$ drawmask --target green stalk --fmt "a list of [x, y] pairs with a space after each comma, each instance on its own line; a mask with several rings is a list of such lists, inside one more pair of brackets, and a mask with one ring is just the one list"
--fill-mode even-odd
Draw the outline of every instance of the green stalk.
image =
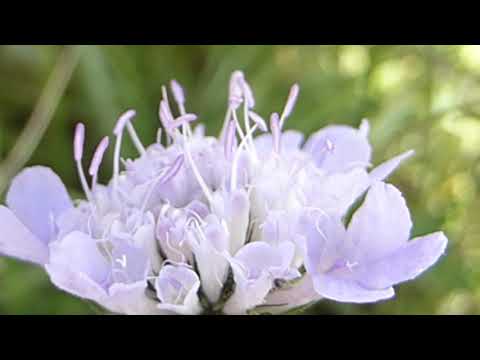
[[66, 46], [62, 51], [52, 72], [43, 90], [25, 127], [11, 150], [5, 159], [0, 165], [0, 195], [2, 195], [11, 180], [25, 165], [34, 153], [51, 121], [67, 87], [80, 58], [81, 46]]

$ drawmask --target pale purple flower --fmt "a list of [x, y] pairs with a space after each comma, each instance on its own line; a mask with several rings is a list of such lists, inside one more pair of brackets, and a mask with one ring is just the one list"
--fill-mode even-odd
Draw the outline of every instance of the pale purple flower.
[[346, 229], [339, 218], [321, 215], [314, 215], [303, 219], [306, 239], [306, 259], [305, 264], [307, 271], [312, 278], [315, 290], [323, 297], [337, 301], [359, 303], [372, 302], [392, 297], [395, 293], [392, 286], [414, 278], [435, 263], [444, 252], [448, 241], [442, 233], [434, 233], [408, 241], [412, 225], [409, 212], [402, 195], [394, 186], [380, 182], [372, 185], [362, 206], [356, 211]]
[[155, 283], [156, 293], [160, 301], [159, 308], [163, 310], [178, 314], [189, 315], [195, 315], [202, 312], [202, 308], [200, 304], [198, 293], [201, 284], [197, 273], [190, 269], [184, 266], [180, 266], [164, 265], [160, 271]]
[[234, 293], [228, 300], [225, 305], [224, 311], [231, 314], [240, 314], [244, 313], [246, 309], [252, 309], [265, 302], [265, 298], [274, 286], [274, 281], [280, 279], [287, 281], [300, 277], [300, 273], [291, 266], [295, 251], [293, 243], [285, 242], [278, 246], [274, 246], [262, 241], [256, 241], [248, 244], [241, 248], [230, 261], [234, 276], [234, 280], [236, 287]]
[[[195, 314], [212, 313], [239, 314], [269, 312], [277, 313], [324, 298], [342, 302], [372, 302], [393, 297], [392, 286], [415, 277], [435, 263], [445, 250], [447, 240], [443, 233], [436, 233], [408, 241], [412, 225], [407, 207], [399, 191], [383, 182], [413, 151], [408, 151], [370, 170], [372, 148], [368, 140], [369, 123], [364, 119], [358, 129], [341, 125], [329, 125], [306, 140], [301, 132], [284, 129], [286, 120], [292, 116], [300, 92], [297, 83], [292, 87], [281, 115], [274, 111], [267, 122], [252, 109], [255, 105], [254, 94], [242, 71], [235, 71], [230, 79], [227, 111], [219, 138], [205, 135], [205, 126], [196, 123], [197, 115], [187, 112], [185, 92], [177, 81], [170, 82], [175, 108], [170, 106], [166, 86], [162, 88], [159, 116], [163, 131], [158, 130], [156, 143], [144, 147], [133, 126], [135, 111], [129, 110], [120, 116], [113, 131], [113, 176], [109, 184], [98, 184], [98, 174], [110, 141], [107, 136], [101, 140], [88, 167], [88, 180], [82, 163], [86, 130], [83, 124], [77, 125], [73, 143], [73, 157], [86, 199], [73, 202], [58, 176], [46, 167], [29, 167], [15, 177], [8, 192], [5, 206], [0, 206], [1, 253], [42, 266], [57, 287], [79, 297], [94, 301], [112, 312], [130, 314]], [[121, 148], [126, 131], [140, 155], [133, 159], [122, 159]], [[366, 198], [347, 223], [347, 214], [365, 194]]]

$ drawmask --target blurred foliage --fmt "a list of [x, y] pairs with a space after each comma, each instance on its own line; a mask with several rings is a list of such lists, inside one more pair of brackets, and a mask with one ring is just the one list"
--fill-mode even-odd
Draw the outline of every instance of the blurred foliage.
[[[234, 69], [244, 70], [254, 89], [260, 114], [281, 110], [291, 83], [300, 82], [301, 93], [296, 110], [286, 126], [310, 133], [329, 123], [356, 125], [365, 117], [371, 121], [375, 164], [410, 148], [416, 149], [417, 155], [401, 167], [390, 180], [404, 192], [414, 219], [414, 235], [443, 229], [450, 239], [448, 254], [438, 265], [415, 281], [398, 286], [396, 299], [373, 305], [350, 305], [321, 302], [305, 312], [321, 314], [451, 314], [480, 313], [480, 219], [480, 199], [478, 195], [480, 183], [480, 46], [88, 46], [83, 48], [82, 57], [47, 131], [29, 164], [49, 165], [60, 175], [74, 195], [78, 195], [80, 188], [72, 160], [71, 140], [75, 122], [84, 121], [87, 127], [87, 152], [91, 154], [100, 138], [110, 133], [118, 115], [129, 107], [137, 110], [136, 129], [145, 142], [153, 142], [158, 124], [157, 110], [162, 85], [172, 78], [179, 80], [187, 90], [188, 109], [199, 114], [206, 123], [210, 134], [216, 134], [220, 129], [226, 107], [228, 78]], [[12, 147], [23, 128], [62, 49], [58, 46], [1, 46], [0, 52], [0, 163]], [[10, 259], [0, 258], [0, 314], [96, 314], [96, 307], [63, 293], [52, 286], [41, 269]], [[125, 157], [136, 155], [131, 144], [123, 148]], [[104, 165], [101, 176], [105, 181], [112, 170]]]

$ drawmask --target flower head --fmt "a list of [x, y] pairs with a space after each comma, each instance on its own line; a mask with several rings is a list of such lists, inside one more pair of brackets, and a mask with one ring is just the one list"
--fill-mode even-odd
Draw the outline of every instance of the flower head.
[[[106, 136], [99, 144], [88, 169], [89, 183], [82, 162], [86, 132], [84, 124], [77, 125], [74, 138], [73, 156], [86, 200], [72, 201], [60, 179], [48, 167], [27, 168], [14, 179], [7, 195], [7, 207], [0, 205], [0, 225], [4, 233], [0, 243], [0, 253], [43, 266], [56, 286], [79, 297], [95, 301], [110, 311], [129, 314], [193, 314], [210, 313], [245, 314], [252, 310], [278, 312], [324, 298], [342, 302], [373, 302], [394, 296], [393, 285], [412, 279], [434, 264], [445, 250], [448, 239], [440, 232], [408, 241], [412, 223], [404, 200], [398, 190], [383, 182], [412, 152], [406, 152], [369, 171], [372, 151], [368, 140], [369, 124], [364, 120], [358, 129], [346, 126], [332, 125], [318, 131], [306, 141], [300, 132], [284, 129], [287, 119], [293, 116], [300, 86], [293, 84], [281, 113], [274, 112], [265, 119], [256, 112], [254, 94], [243, 73], [236, 70], [230, 79], [228, 107], [222, 130], [218, 138], [206, 136], [204, 127], [197, 123], [197, 115], [187, 112], [185, 91], [175, 79], [170, 84], [177, 111], [172, 110], [165, 86], [158, 111], [163, 131], [159, 130], [156, 143], [144, 147], [134, 128], [135, 111], [129, 110], [120, 116], [114, 129], [113, 177], [107, 185], [98, 183], [98, 174], [110, 141]], [[140, 154], [136, 159], [121, 159], [121, 147], [126, 132]], [[363, 202], [348, 222], [350, 210], [363, 198]]]

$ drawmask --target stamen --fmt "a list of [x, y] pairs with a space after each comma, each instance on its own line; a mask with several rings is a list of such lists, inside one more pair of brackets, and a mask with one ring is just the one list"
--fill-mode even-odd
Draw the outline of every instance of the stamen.
[[209, 189], [202, 177], [200, 173], [193, 160], [189, 147], [188, 141], [186, 137], [186, 134], [183, 134], [184, 138], [185, 152], [190, 165], [195, 177], [205, 196], [210, 204], [213, 204], [213, 198]]
[[[247, 134], [250, 130], [250, 120], [248, 114], [248, 103], [245, 99], [243, 113], [244, 116], [244, 120], [245, 130]], [[248, 141], [249, 146], [254, 147], [252, 139], [249, 138]]]
[[170, 181], [180, 170], [184, 162], [184, 155], [180, 154], [175, 160], [172, 165], [162, 176], [159, 180], [159, 184], [164, 184]]
[[242, 97], [243, 93], [242, 89], [242, 85], [244, 78], [244, 74], [240, 71], [235, 71], [231, 76], [229, 86], [229, 103], [232, 110], [236, 110], [239, 107], [243, 100]]
[[272, 134], [274, 151], [278, 154], [280, 151], [281, 131], [281, 129], [279, 123], [279, 117], [277, 113], [273, 113], [271, 116], [270, 121], [270, 127]]
[[[147, 195], [146, 195], [141, 208], [141, 213], [144, 213], [147, 205], [153, 193], [153, 191], [157, 185], [162, 185], [166, 183], [172, 179], [178, 173], [182, 166], [184, 162], [184, 155], [180, 154], [174, 161], [172, 165], [164, 172], [162, 168], [161, 174], [157, 178], [153, 180], [148, 191]], [[164, 206], [170, 206], [167, 204]], [[167, 208], [166, 212], [169, 209]]]
[[81, 162], [83, 157], [84, 144], [85, 136], [85, 127], [83, 123], [78, 123], [75, 130], [74, 141], [74, 158], [76, 163], [77, 169], [78, 174], [80, 179], [81, 185], [86, 196], [88, 201], [91, 201], [91, 192], [89, 188]]
[[190, 114], [186, 114], [182, 115], [174, 120], [168, 125], [169, 129], [169, 131], [172, 131], [177, 128], [184, 125], [197, 120], [197, 116], [194, 114], [188, 113]]
[[85, 135], [85, 127], [83, 123], [78, 123], [76, 126], [74, 138], [74, 160], [77, 162], [81, 161], [83, 156], [84, 143]]
[[123, 131], [126, 126], [130, 136], [138, 152], [142, 155], [146, 153], [145, 149], [138, 136], [133, 126], [130, 122], [137, 113], [133, 110], [129, 110], [123, 114], [119, 119], [114, 129], [114, 133], [117, 137]]
[[243, 93], [248, 109], [252, 109], [255, 105], [255, 100], [253, 94], [253, 92], [250, 86], [243, 76], [242, 81], [242, 87]]
[[128, 110], [120, 116], [115, 126], [113, 131], [114, 135], [119, 136], [123, 133], [124, 128], [128, 121], [130, 121], [136, 114], [137, 113], [133, 110]]
[[167, 145], [169, 145], [173, 139], [173, 134], [169, 132], [169, 127], [171, 122], [173, 122], [174, 118], [173, 116], [169, 105], [168, 96], [167, 90], [165, 86], [162, 86], [162, 94], [163, 98], [160, 104], [159, 116], [162, 123], [169, 136], [167, 136]]
[[[253, 108], [255, 104], [253, 93], [247, 81], [243, 77], [242, 82], [242, 87], [244, 99], [245, 99], [243, 113], [244, 117], [245, 129], [246, 133], [250, 133], [250, 124], [249, 109]], [[257, 157], [256, 149], [253, 142], [253, 132], [251, 135], [247, 137], [249, 152], [256, 163]]]
[[92, 182], [92, 188], [95, 186], [99, 168], [103, 159], [105, 152], [107, 149], [109, 145], [109, 139], [108, 137], [104, 137], [97, 147], [96, 149], [89, 168], [89, 175], [93, 177], [94, 180]]
[[[239, 132], [240, 139], [242, 142], [246, 142], [246, 149], [251, 156], [253, 161], [257, 163], [258, 157], [256, 151], [256, 149], [253, 143], [252, 136], [255, 130], [253, 131], [249, 131], [251, 130], [247, 124], [248, 124], [248, 120], [246, 121], [247, 129], [248, 134], [246, 135], [244, 134], [237, 117], [236, 112], [237, 111], [233, 111], [233, 117], [236, 127], [238, 134]], [[259, 127], [255, 126], [255, 129]]]
[[257, 124], [260, 130], [264, 132], [268, 131], [268, 129], [266, 123], [263, 118], [254, 112], [253, 111], [249, 111], [249, 115], [252, 120]]
[[[174, 97], [174, 99], [177, 104], [181, 117], [187, 115], [184, 104], [185, 104], [185, 93], [182, 87], [175, 79], [170, 82], [170, 87]], [[175, 128], [182, 127], [182, 133], [186, 133], [190, 136], [192, 131], [189, 123], [195, 120], [190, 120], [181, 123], [175, 126]], [[162, 89], [166, 100], [166, 89], [164, 90]]]
[[159, 113], [161, 122], [165, 129], [169, 128], [171, 123], [174, 119], [172, 114], [166, 101], [167, 100], [162, 100], [160, 103], [160, 109]]
[[174, 79], [170, 81], [170, 84], [171, 90], [173, 94], [175, 102], [176, 102], [179, 109], [181, 115], [185, 115], [186, 111], [184, 106], [185, 102], [185, 94], [182, 86]]
[[171, 114], [171, 112], [169, 104], [167, 88], [164, 86], [162, 86], [162, 93], [163, 101], [164, 99], [166, 106], [167, 104], [168, 113]]
[[294, 84], [291, 88], [288, 96], [287, 101], [281, 116], [280, 121], [280, 128], [283, 128], [284, 121], [289, 117], [294, 107], [298, 97], [299, 91], [299, 86], [298, 84]]
[[236, 127], [237, 130], [242, 141], [245, 137], [244, 133], [243, 131], [238, 120], [237, 115], [235, 110], [233, 110], [232, 113], [233, 119], [235, 123]]
[[126, 125], [130, 136], [137, 150], [140, 154], [141, 155], [145, 155], [146, 151], [145, 148], [139, 138], [133, 126], [129, 120]]
[[135, 111], [129, 110], [120, 116], [114, 128], [113, 132], [116, 137], [116, 141], [114, 153], [114, 162], [113, 187], [115, 191], [118, 187], [118, 178], [120, 170], [120, 154], [124, 128], [128, 121], [136, 115]]
[[224, 143], [224, 148], [225, 158], [229, 161], [230, 161], [232, 156], [235, 137], [235, 123], [232, 119], [229, 124], [228, 129], [227, 127], [227, 132]]

